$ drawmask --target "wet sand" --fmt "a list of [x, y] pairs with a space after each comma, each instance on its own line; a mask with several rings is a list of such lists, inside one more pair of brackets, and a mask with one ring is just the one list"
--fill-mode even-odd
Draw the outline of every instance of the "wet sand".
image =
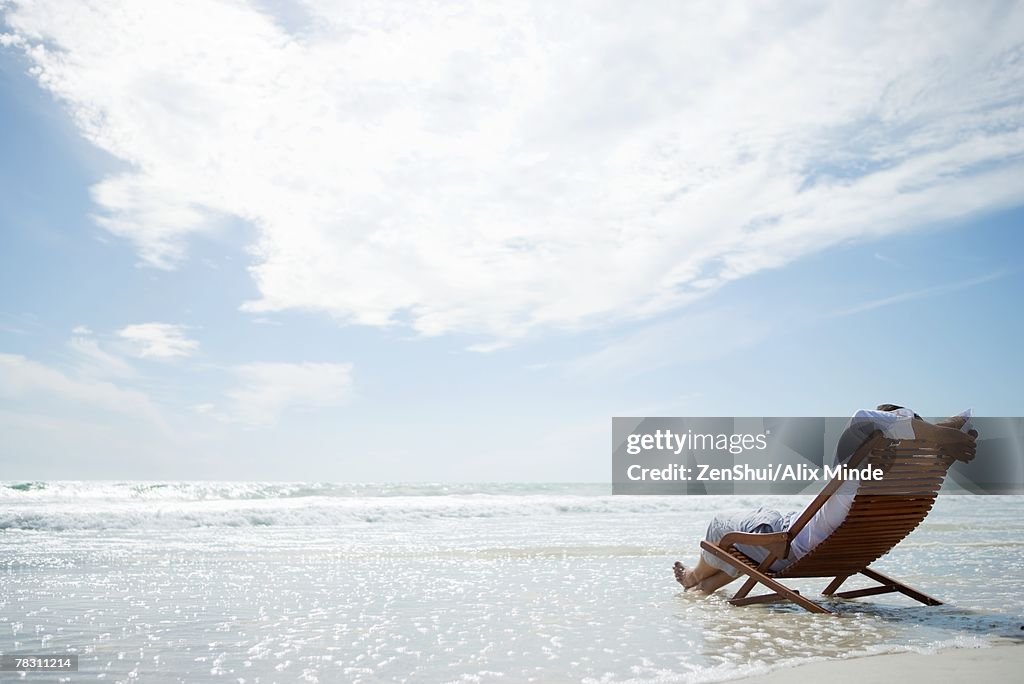
[[875, 682], [910, 681], [926, 681], [932, 684], [972, 681], [981, 682], [1013, 681], [1019, 678], [1024, 664], [1024, 643], [1006, 642], [991, 648], [952, 649], [930, 654], [910, 653], [888, 654], [870, 657], [818, 662], [782, 669], [738, 681], [754, 684], [790, 684], [795, 681], [826, 681], [832, 684], [869, 684]]

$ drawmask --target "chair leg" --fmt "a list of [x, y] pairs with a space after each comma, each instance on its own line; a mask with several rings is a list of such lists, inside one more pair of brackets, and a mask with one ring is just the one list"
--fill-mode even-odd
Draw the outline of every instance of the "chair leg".
[[[702, 541], [700, 546], [745, 574], [756, 583], [760, 583], [772, 590], [781, 597], [796, 603], [810, 612], [816, 613], [831, 614], [831, 611], [808, 599], [758, 570], [737, 562], [731, 555], [717, 546], [706, 541]], [[746, 598], [739, 598], [740, 602], [747, 602]]]
[[822, 591], [822, 595], [833, 596], [840, 587], [851, 575], [840, 575], [835, 577], [829, 585]]
[[866, 568], [860, 573], [878, 582], [891, 588], [892, 591], [897, 591], [926, 605], [942, 605], [942, 602], [934, 598], [897, 581], [870, 568]]
[[747, 596], [750, 592], [757, 584], [757, 580], [751, 577], [748, 577], [742, 587], [732, 596], [733, 600], [742, 599]]
[[[740, 606], [787, 601], [789, 598], [776, 593], [764, 594], [751, 597], [739, 598], [733, 597], [729, 602], [733, 605]], [[794, 593], [799, 594], [799, 591], [794, 590]]]

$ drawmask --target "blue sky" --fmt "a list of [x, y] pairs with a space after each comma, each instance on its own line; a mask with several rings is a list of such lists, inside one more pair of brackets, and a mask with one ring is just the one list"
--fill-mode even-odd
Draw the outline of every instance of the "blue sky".
[[575, 31], [572, 10], [498, 6], [442, 16], [413, 3], [352, 5], [195, 2], [133, 15], [111, 2], [71, 11], [5, 1], [0, 71], [0, 478], [210, 478], [339, 480], [604, 480], [612, 415], [841, 415], [888, 400], [937, 416], [971, 406], [982, 415], [1020, 415], [1024, 365], [1020, 361], [1024, 144], [1021, 7], [1006, 3], [925, 7], [883, 3], [852, 15], [841, 5], [758, 12], [652, 6], [621, 19], [622, 8], [593, 11]]

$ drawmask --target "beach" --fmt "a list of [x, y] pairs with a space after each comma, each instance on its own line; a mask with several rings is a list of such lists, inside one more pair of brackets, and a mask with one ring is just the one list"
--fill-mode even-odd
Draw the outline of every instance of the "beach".
[[1019, 678], [1024, 659], [1022, 644], [1005, 643], [989, 648], [947, 650], [930, 654], [913, 653], [882, 655], [874, 657], [817, 662], [779, 670], [741, 680], [750, 684], [787, 684], [794, 681], [827, 681], [833, 684], [869, 684], [874, 682], [911, 681], [927, 681], [933, 684], [973, 681], [989, 682], [998, 681], [1012, 681]]
[[[789, 605], [729, 606], [724, 593], [705, 599], [683, 591], [671, 578], [673, 561], [692, 562], [710, 515], [764, 504], [786, 510], [804, 506], [808, 497], [676, 496], [609, 496], [607, 485], [446, 485], [206, 482], [7, 482], [0, 485], [0, 651], [11, 653], [75, 653], [81, 670], [63, 681], [158, 682], [690, 682], [787, 676], [798, 668], [829, 668], [829, 677], [865, 679], [885, 662], [917, 669], [920, 656], [945, 672], [982, 658], [985, 668], [1011, 667], [1024, 651], [992, 647], [1018, 637], [1024, 614], [1024, 526], [1019, 496], [943, 496], [921, 528], [876, 567], [946, 602], [927, 608], [895, 594], [827, 604], [838, 616], [815, 616]], [[816, 596], [825, 582], [806, 579], [794, 586]]]

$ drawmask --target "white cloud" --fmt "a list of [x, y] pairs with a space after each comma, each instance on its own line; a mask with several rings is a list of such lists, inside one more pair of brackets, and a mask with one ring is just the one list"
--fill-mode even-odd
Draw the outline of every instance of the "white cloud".
[[88, 326], [82, 325], [76, 325], [72, 330], [72, 334], [80, 336], [88, 336], [93, 334], [93, 332]]
[[129, 363], [122, 357], [111, 353], [101, 348], [97, 340], [90, 336], [75, 335], [68, 342], [68, 347], [78, 355], [80, 372], [95, 377], [131, 377], [135, 375], [135, 371]]
[[352, 390], [352, 365], [333, 363], [284, 363], [263, 362], [240, 365], [232, 369], [238, 384], [226, 393], [228, 401], [226, 408], [220, 411], [208, 402], [193, 407], [198, 413], [211, 416], [227, 422], [235, 422], [254, 426], [275, 424], [286, 411], [304, 411], [328, 408], [344, 404], [349, 398]]
[[285, 29], [265, 13], [234, 0], [154, 3], [141, 12], [132, 0], [86, 3], [13, 1], [4, 16], [14, 36], [4, 42], [30, 56], [40, 82], [64, 100], [87, 138], [131, 166], [93, 188], [102, 227], [133, 242], [146, 263], [169, 269], [186, 256], [188, 236], [216, 229], [221, 216], [241, 217], [256, 228], [252, 270], [260, 297], [244, 306], [254, 312], [306, 309], [373, 326], [406, 322], [425, 335], [468, 330], [503, 343], [544, 327], [574, 328], [657, 314], [702, 296], [723, 284], [848, 240], [867, 239], [1021, 202], [1024, 155], [1022, 104], [1024, 13], [1019, 4], [896, 2], [759, 5], [708, 3], [498, 3], [440, 11], [434, 3], [307, 0]]
[[717, 308], [709, 311], [685, 313], [666, 320], [633, 329], [628, 333], [610, 341], [597, 350], [572, 359], [564, 364], [567, 371], [582, 378], [605, 380], [610, 377], [621, 379], [650, 372], [658, 369], [683, 363], [698, 364], [727, 357], [755, 345], [788, 324], [781, 313], [755, 310], [741, 311], [729, 308]]
[[899, 293], [833, 312], [832, 316], [846, 316], [864, 312], [887, 306], [928, 298], [969, 288], [1003, 278], [1011, 274], [1005, 270], [992, 273], [969, 279], [921, 289]]
[[118, 335], [131, 344], [135, 354], [141, 358], [148, 358], [165, 359], [190, 356], [198, 350], [199, 342], [186, 337], [184, 326], [164, 323], [152, 322], [151, 323], [137, 324], [127, 326], [118, 331]]
[[101, 409], [105, 411], [141, 417], [161, 427], [165, 425], [158, 411], [145, 394], [137, 390], [123, 388], [111, 382], [85, 377], [74, 377], [60, 370], [15, 354], [0, 353], [0, 398], [16, 399], [22, 405], [34, 398], [47, 401], [55, 398], [78, 406]]
[[879, 261], [898, 268], [904, 268], [904, 264], [901, 262], [886, 255], [879, 253], [875, 253], [874, 258]]

